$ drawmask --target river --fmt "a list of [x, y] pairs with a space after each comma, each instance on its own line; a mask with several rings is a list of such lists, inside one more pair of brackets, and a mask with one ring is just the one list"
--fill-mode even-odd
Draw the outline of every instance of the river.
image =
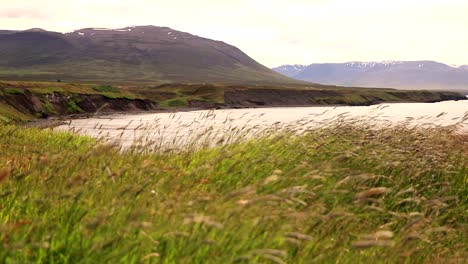
[[309, 107], [284, 107], [240, 109], [208, 110], [172, 112], [133, 114], [122, 114], [71, 120], [55, 129], [70, 131], [101, 139], [106, 142], [118, 144], [123, 148], [127, 148], [132, 145], [150, 146], [157, 148], [179, 148], [202, 143], [214, 145], [218, 142], [229, 142], [254, 135], [266, 130], [273, 131], [278, 131], [282, 129], [291, 129], [299, 132], [307, 129], [328, 125], [345, 120], [352, 122], [358, 120], [378, 126], [386, 126], [404, 123], [410, 126], [421, 126], [425, 127], [438, 126], [448, 126], [458, 124], [461, 131], [468, 131], [468, 101], [447, 101], [436, 103], [404, 103], [382, 104], [370, 106], [331, 106]]

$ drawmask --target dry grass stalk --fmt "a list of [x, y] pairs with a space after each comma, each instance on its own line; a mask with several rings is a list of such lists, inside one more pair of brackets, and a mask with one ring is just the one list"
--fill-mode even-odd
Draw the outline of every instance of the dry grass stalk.
[[221, 229], [223, 228], [223, 224], [222, 224], [211, 219], [210, 217], [202, 215], [194, 215], [185, 219], [184, 220], [184, 224], [192, 224], [190, 223], [200, 224]]
[[7, 179], [7, 178], [10, 174], [10, 170], [5, 169], [7, 168], [4, 168], [0, 169], [0, 183], [5, 180]]
[[164, 234], [163, 236], [166, 237], [190, 237], [190, 233], [181, 231], [172, 231], [174, 232], [169, 232]]
[[355, 199], [360, 200], [371, 197], [376, 196], [377, 196], [390, 192], [391, 189], [384, 187], [375, 187], [377, 188], [372, 188], [368, 190], [361, 192], [355, 195]]
[[363, 239], [353, 243], [352, 245], [356, 248], [360, 248], [363, 249], [372, 247], [393, 246], [393, 242], [389, 240], [394, 237], [394, 233], [392, 231], [386, 230], [379, 230], [372, 234], [367, 235], [363, 237]]
[[286, 264], [286, 262], [282, 260], [282, 259], [278, 257], [273, 255], [265, 254], [266, 255], [262, 255], [262, 257], [269, 260], [274, 263], [279, 264]]
[[288, 238], [292, 238], [298, 240], [312, 241], [312, 237], [308, 235], [297, 232], [288, 232], [290, 233], [286, 233], [284, 236]]
[[408, 193], [412, 193], [416, 191], [416, 189], [412, 186], [404, 190], [398, 192], [395, 196], [396, 197], [398, 197]]
[[384, 240], [363, 240], [352, 243], [353, 247], [360, 249], [364, 249], [374, 247], [386, 247], [391, 246], [393, 245], [392, 241]]
[[288, 256], [287, 252], [283, 250], [273, 249], [258, 249], [250, 252], [250, 254], [255, 255], [269, 255], [286, 258]]
[[147, 255], [142, 258], [142, 261], [145, 261], [151, 258], [155, 258], [160, 257], [160, 254], [155, 252], [156, 253], [151, 253]]
[[391, 239], [394, 235], [395, 234], [391, 231], [385, 230], [380, 230], [372, 234], [365, 236], [364, 238], [368, 240], [386, 240]]

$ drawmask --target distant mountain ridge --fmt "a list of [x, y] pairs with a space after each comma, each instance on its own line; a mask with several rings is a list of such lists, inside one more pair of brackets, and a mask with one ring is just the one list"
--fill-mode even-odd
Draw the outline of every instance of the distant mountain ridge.
[[441, 89], [464, 90], [468, 91], [468, 65], [454, 66], [432, 61], [385, 61], [383, 62], [358, 62], [336, 63], [319, 63], [307, 65], [284, 65], [279, 67], [273, 68], [273, 70], [286, 76], [300, 80], [324, 84], [348, 86], [393, 88], [412, 89]]
[[137, 26], [118, 29], [94, 28], [86, 28], [67, 33], [52, 32], [37, 28], [24, 31], [0, 30], [0, 78], [7, 79], [18, 79], [45, 80], [58, 79], [84, 81], [113, 81], [180, 82], [248, 83], [293, 83], [297, 81], [285, 77], [260, 64], [235, 47], [220, 41], [215, 41], [165, 27], [147, 26]]
[[308, 67], [305, 65], [296, 64], [294, 65], [285, 65], [272, 69], [275, 71], [289, 77], [292, 77], [305, 70]]

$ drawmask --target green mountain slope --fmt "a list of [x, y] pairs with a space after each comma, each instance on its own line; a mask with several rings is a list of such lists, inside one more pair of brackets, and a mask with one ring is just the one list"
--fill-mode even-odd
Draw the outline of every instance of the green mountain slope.
[[0, 79], [19, 79], [50, 80], [59, 79], [79, 81], [156, 82], [199, 82], [222, 83], [295, 83], [299, 82], [278, 74], [260, 64], [235, 47], [222, 42], [203, 38], [164, 27], [145, 26], [110, 29], [88, 28], [64, 34], [37, 29], [25, 31], [0, 31]]

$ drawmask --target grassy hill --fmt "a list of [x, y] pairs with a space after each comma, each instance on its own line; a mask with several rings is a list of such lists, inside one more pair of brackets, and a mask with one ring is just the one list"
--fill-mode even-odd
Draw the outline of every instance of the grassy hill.
[[53, 80], [60, 79], [70, 81], [109, 81], [123, 83], [136, 83], [147, 82], [156, 83], [179, 82], [255, 84], [256, 83], [299, 83], [300, 81], [293, 80], [276, 73], [260, 64], [235, 47], [222, 42], [203, 38], [164, 27], [146, 26], [118, 29], [108, 29], [88, 28], [65, 34], [37, 29], [26, 31], [6, 31], [0, 32], [0, 78], [4, 79], [27, 80]]

